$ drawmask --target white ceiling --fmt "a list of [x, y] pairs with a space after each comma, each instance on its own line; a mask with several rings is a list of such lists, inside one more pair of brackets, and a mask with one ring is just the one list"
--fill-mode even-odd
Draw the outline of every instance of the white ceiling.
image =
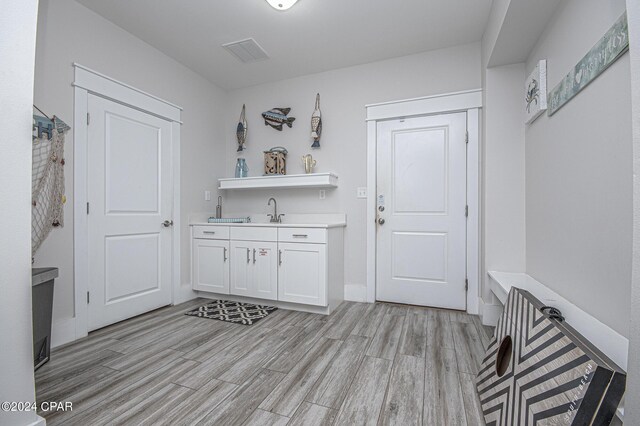
[[[481, 40], [488, 19], [492, 0], [301, 0], [290, 10], [283, 12], [272, 9], [265, 0], [76, 0], [79, 2], [225, 89], [232, 89], [437, 49]], [[223, 49], [221, 44], [252, 37], [267, 51], [271, 58], [265, 61], [243, 64]]]

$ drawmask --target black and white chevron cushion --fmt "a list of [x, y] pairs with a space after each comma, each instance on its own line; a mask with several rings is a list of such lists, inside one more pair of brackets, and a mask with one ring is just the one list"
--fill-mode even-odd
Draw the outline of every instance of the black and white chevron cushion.
[[541, 311], [544, 305], [529, 293], [520, 289], [512, 288], [478, 374], [476, 383], [485, 420], [488, 425], [608, 425], [612, 419], [625, 389], [626, 373], [567, 324], [551, 318]]

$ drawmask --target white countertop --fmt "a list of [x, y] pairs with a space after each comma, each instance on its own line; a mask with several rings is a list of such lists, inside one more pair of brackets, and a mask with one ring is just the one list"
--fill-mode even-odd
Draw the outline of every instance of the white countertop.
[[346, 214], [296, 214], [284, 215], [282, 218], [282, 223], [271, 223], [266, 215], [262, 214], [223, 214], [223, 218], [248, 217], [252, 218], [250, 223], [212, 223], [206, 222], [209, 216], [197, 215], [190, 217], [189, 226], [216, 226], [249, 227], [265, 227], [288, 228], [327, 228], [346, 227]]
[[246, 223], [220, 223], [198, 222], [192, 222], [189, 226], [216, 226], [249, 227], [265, 227], [288, 228], [323, 228], [346, 227], [346, 222], [338, 223], [272, 223], [268, 222], [264, 223], [258, 223], [254, 222]]

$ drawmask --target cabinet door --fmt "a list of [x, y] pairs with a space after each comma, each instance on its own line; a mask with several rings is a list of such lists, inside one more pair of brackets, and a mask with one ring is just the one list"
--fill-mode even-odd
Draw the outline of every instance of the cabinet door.
[[230, 290], [230, 294], [248, 296], [252, 296], [251, 284], [252, 260], [252, 243], [244, 241], [231, 241], [230, 244], [231, 275]]
[[278, 296], [277, 290], [278, 286], [277, 278], [278, 274], [277, 255], [277, 243], [269, 242], [257, 242], [250, 244], [253, 246], [252, 251], [252, 261], [251, 282], [253, 286], [252, 291], [254, 297], [270, 300], [277, 300]]
[[215, 240], [193, 239], [193, 289], [196, 290], [213, 292], [223, 294], [229, 294], [229, 256], [228, 258], [229, 242], [222, 240]]
[[283, 301], [322, 306], [327, 306], [327, 265], [326, 244], [279, 243], [278, 300]]

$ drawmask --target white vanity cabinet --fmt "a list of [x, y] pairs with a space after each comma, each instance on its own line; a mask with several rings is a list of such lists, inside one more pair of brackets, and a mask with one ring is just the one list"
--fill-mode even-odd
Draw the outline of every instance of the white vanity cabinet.
[[278, 293], [277, 288], [277, 243], [273, 242], [265, 242], [239, 241], [233, 240], [230, 242], [231, 250], [231, 277], [230, 294], [253, 297], [270, 300], [277, 300]]
[[229, 294], [230, 275], [229, 264], [229, 247], [228, 234], [224, 230], [212, 229], [205, 227], [194, 227], [192, 237], [193, 275], [193, 289], [196, 290], [212, 292], [223, 294]]
[[193, 256], [193, 289], [205, 292], [239, 296], [237, 300], [258, 303], [262, 300], [284, 302], [283, 307], [328, 314], [344, 299], [344, 276], [343, 225], [334, 226], [324, 225], [303, 225], [296, 227], [281, 224], [239, 225], [202, 225], [192, 226]]
[[277, 229], [269, 227], [232, 226], [229, 233], [231, 250], [231, 277], [230, 294], [252, 297], [269, 300], [277, 300], [278, 295], [277, 286]]

